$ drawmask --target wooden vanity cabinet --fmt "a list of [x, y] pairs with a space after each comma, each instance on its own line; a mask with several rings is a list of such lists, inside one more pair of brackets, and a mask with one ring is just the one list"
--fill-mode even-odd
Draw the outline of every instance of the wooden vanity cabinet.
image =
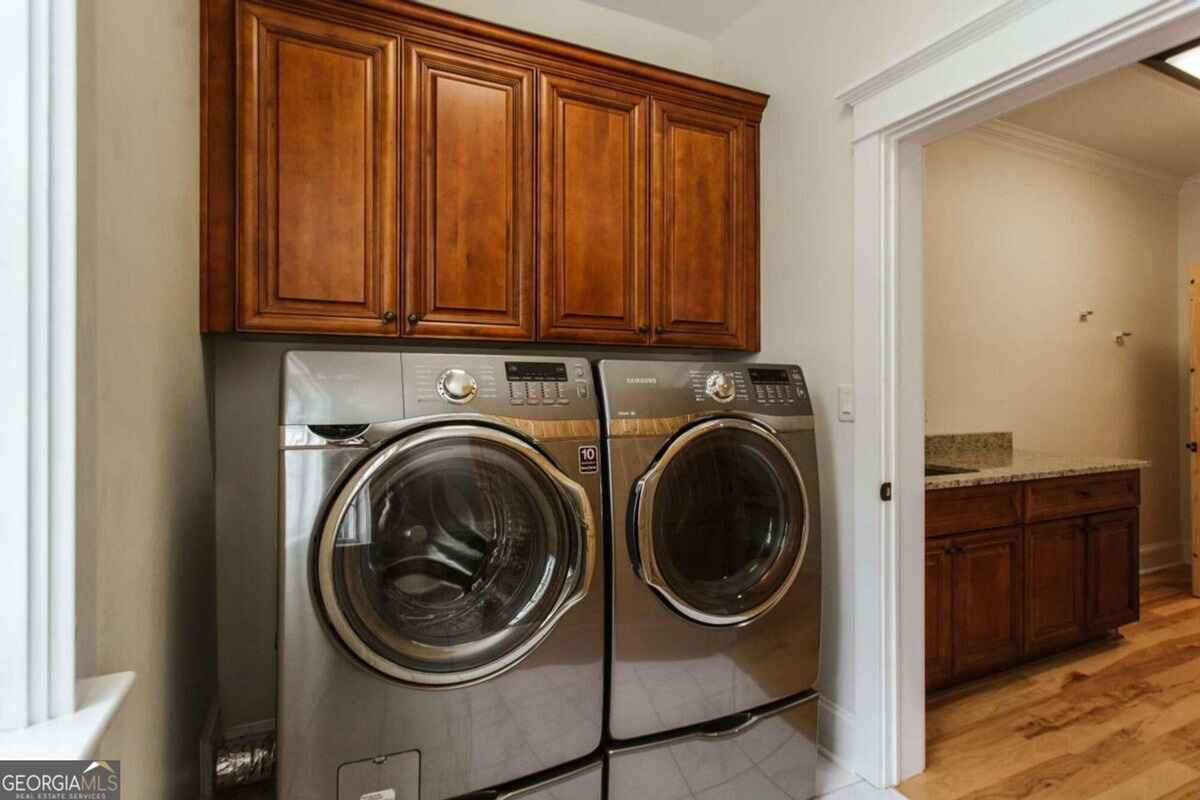
[[753, 349], [759, 346], [758, 128], [767, 96], [398, 0], [202, 0], [201, 171], [201, 322], [202, 330]]
[[1139, 472], [1126, 472], [928, 491], [926, 495], [926, 684], [931, 689], [975, 677], [1099, 637], [1139, 618], [1138, 535]]

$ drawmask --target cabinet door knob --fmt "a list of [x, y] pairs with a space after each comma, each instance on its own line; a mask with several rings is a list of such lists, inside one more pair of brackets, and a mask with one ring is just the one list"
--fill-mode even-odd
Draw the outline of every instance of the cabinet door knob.
[[411, 313], [407, 316], [407, 320], [409, 324], [415, 324], [419, 321], [420, 317], [415, 313]]
[[660, 325], [655, 327], [655, 333], [660, 335], [666, 332], [664, 327]]
[[637, 327], [637, 332], [641, 334], [645, 334], [649, 332], [649, 326], [644, 324]]
[[383, 313], [382, 318], [383, 322], [389, 323], [395, 320], [396, 316], [395, 312], [391, 310], [388, 310]]

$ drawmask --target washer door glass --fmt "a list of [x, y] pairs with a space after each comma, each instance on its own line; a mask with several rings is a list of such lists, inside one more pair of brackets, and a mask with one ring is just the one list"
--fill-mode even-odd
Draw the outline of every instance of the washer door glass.
[[415, 433], [386, 447], [361, 467], [334, 501], [316, 553], [320, 599], [334, 630], [352, 652], [376, 670], [405, 681], [426, 685], [454, 685], [479, 680], [511, 667], [542, 640], [558, 617], [586, 593], [594, 557], [591, 513], [585, 493], [538, 451], [515, 436], [489, 428], [455, 425]]
[[694, 621], [714, 625], [743, 624], [774, 607], [792, 585], [803, 558], [807, 532], [807, 504], [803, 480], [795, 462], [774, 435], [753, 423], [732, 418], [703, 423], [682, 433], [666, 450], [639, 484], [634, 527], [643, 576], [675, 609]]

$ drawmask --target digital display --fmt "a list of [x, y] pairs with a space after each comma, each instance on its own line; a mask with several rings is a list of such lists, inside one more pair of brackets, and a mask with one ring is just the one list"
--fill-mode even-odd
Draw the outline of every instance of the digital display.
[[506, 378], [510, 381], [564, 382], [568, 380], [566, 366], [561, 362], [505, 362]]
[[786, 369], [759, 368], [752, 367], [748, 369], [751, 382], [755, 384], [789, 384], [790, 380]]

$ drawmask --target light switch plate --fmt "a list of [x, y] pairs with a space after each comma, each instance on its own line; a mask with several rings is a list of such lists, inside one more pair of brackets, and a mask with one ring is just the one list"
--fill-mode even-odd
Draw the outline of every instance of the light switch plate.
[[853, 422], [855, 418], [854, 413], [854, 394], [852, 385], [838, 385], [838, 420], [841, 422]]

